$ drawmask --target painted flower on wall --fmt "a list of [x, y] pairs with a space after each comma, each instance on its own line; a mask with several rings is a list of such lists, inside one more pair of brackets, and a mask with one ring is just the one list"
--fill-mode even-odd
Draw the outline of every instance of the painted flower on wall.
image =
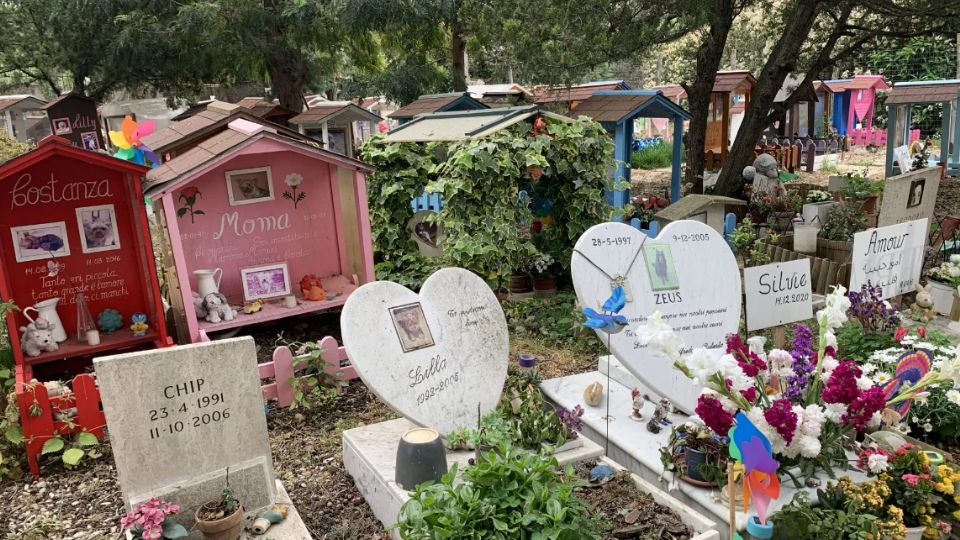
[[198, 197], [202, 197], [202, 194], [198, 188], [194, 186], [188, 186], [182, 190], [178, 198], [178, 201], [183, 201], [185, 205], [177, 209], [177, 214], [178, 218], [182, 218], [184, 216], [189, 214], [191, 218], [191, 223], [195, 223], [195, 215], [206, 215], [202, 210], [194, 209]]
[[295, 173], [290, 173], [285, 177], [284, 182], [290, 189], [287, 190], [281, 195], [285, 198], [293, 201], [295, 209], [297, 207], [298, 203], [304, 199], [306, 195], [303, 191], [298, 192], [298, 186], [302, 183], [303, 179], [302, 175]]

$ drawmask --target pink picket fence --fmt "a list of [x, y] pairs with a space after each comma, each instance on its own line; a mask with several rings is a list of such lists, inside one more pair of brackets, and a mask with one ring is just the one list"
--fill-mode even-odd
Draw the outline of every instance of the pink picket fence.
[[[272, 356], [272, 361], [258, 365], [259, 373], [261, 380], [270, 379], [274, 380], [261, 385], [264, 401], [276, 400], [278, 406], [285, 407], [290, 405], [294, 400], [296, 390], [290, 384], [291, 380], [306, 368], [306, 359], [302, 357], [295, 357], [290, 349], [284, 345], [275, 349]], [[349, 381], [358, 377], [354, 367], [347, 363], [348, 359], [345, 349], [339, 345], [335, 338], [328, 336], [319, 341], [319, 346], [323, 351], [320, 356], [327, 364], [325, 372], [340, 381]]]
[[[887, 142], [887, 132], [885, 129], [873, 128], [867, 129], [850, 129], [848, 135], [852, 145], [859, 145], [864, 146], [868, 145], [885, 146]], [[920, 139], [921, 134], [919, 129], [911, 129], [909, 132], [909, 139], [908, 144]]]

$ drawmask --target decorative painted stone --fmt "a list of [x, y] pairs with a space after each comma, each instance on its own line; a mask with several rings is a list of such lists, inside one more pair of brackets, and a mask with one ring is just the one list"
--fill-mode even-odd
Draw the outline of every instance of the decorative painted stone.
[[627, 304], [619, 313], [628, 317], [629, 328], [620, 334], [597, 333], [600, 339], [628, 370], [653, 391], [669, 399], [681, 410], [692, 414], [700, 388], [671, 366], [674, 360], [648, 350], [637, 342], [635, 330], [652, 313], [659, 310], [685, 343], [684, 355], [697, 347], [719, 348], [723, 346], [726, 334], [737, 331], [741, 309], [741, 279], [734, 255], [720, 233], [705, 224], [687, 219], [668, 224], [655, 239], [623, 223], [609, 222], [596, 225], [585, 232], [576, 243], [571, 265], [572, 278], [580, 305], [598, 310], [616, 286], [623, 286], [627, 294]]
[[445, 435], [459, 428], [476, 426], [479, 416], [495, 408], [507, 374], [508, 352], [508, 331], [503, 311], [494, 293], [479, 276], [459, 268], [443, 268], [425, 280], [420, 295], [394, 282], [378, 281], [361, 286], [348, 299], [340, 316], [343, 342], [353, 365], [363, 382], [388, 405], [415, 423], [432, 428]]
[[584, 398], [584, 402], [589, 406], [598, 406], [602, 403], [603, 397], [603, 385], [599, 382], [594, 381], [585, 388], [583, 396]]

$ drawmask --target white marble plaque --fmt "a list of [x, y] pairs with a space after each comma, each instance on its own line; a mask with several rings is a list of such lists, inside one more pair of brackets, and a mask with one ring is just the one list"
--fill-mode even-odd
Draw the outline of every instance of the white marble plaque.
[[505, 380], [509, 353], [507, 325], [502, 309], [494, 293], [480, 277], [461, 268], [445, 268], [436, 272], [426, 280], [419, 294], [393, 282], [378, 281], [364, 285], [351, 294], [343, 308], [341, 326], [343, 342], [352, 363], [363, 382], [388, 405], [412, 421], [434, 429], [445, 435], [458, 428], [476, 426], [479, 410], [482, 415], [496, 407]]
[[933, 219], [938, 190], [940, 181], [941, 171], [940, 167], [930, 167], [887, 178], [885, 184], [882, 201], [878, 218], [878, 226], [884, 226], [898, 224], [925, 218]]
[[224, 485], [225, 470], [230, 467], [231, 485], [246, 508], [253, 509], [273, 503], [276, 492], [264, 407], [253, 338], [245, 337], [97, 358], [94, 363], [121, 489], [127, 505], [137, 504], [147, 498], [161, 494], [177, 502], [189, 499], [198, 503], [216, 496]]
[[725, 335], [738, 330], [741, 307], [741, 280], [735, 257], [720, 233], [705, 224], [687, 219], [667, 224], [656, 239], [649, 238], [638, 230], [623, 223], [609, 222], [596, 225], [585, 232], [576, 243], [570, 266], [579, 304], [597, 309], [609, 297], [617, 279], [623, 276], [629, 300], [621, 313], [629, 319], [629, 329], [617, 334], [597, 333], [603, 343], [609, 343], [609, 349], [638, 379], [685, 411], [692, 412], [701, 389], [672, 366], [672, 360], [640, 347], [634, 335], [635, 328], [657, 310], [685, 342], [685, 354], [697, 347], [719, 348], [724, 346]]
[[928, 220], [926, 218], [899, 224], [871, 229], [854, 234], [850, 289], [857, 292], [866, 282], [882, 287], [882, 298], [886, 299], [914, 291], [920, 277], [927, 237], [927, 228]]
[[747, 330], [752, 331], [808, 319], [812, 317], [812, 296], [809, 258], [802, 258], [797, 260], [744, 268], [744, 279], [746, 298], [746, 308]]

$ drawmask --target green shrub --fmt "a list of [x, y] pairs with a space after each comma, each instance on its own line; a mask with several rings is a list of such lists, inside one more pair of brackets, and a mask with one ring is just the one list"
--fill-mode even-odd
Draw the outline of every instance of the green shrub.
[[603, 346], [593, 331], [582, 326], [583, 316], [576, 304], [576, 295], [568, 291], [562, 291], [551, 297], [536, 297], [522, 301], [505, 303], [503, 307], [510, 331], [514, 335], [533, 338], [547, 347], [556, 348], [566, 348], [578, 353], [603, 353]]
[[455, 464], [439, 483], [429, 482], [419, 485], [401, 509], [397, 528], [404, 540], [465, 539], [542, 540], [586, 540], [602, 538], [604, 524], [597, 518], [591, 517], [584, 502], [573, 493], [581, 484], [570, 465], [561, 470], [555, 458], [503, 447], [500, 452], [487, 452], [484, 460], [463, 471], [462, 482], [454, 485], [457, 469]]
[[643, 149], [632, 152], [631, 159], [631, 168], [636, 169], [654, 169], [667, 167], [671, 165], [673, 152], [672, 144], [664, 141], [660, 141]]

